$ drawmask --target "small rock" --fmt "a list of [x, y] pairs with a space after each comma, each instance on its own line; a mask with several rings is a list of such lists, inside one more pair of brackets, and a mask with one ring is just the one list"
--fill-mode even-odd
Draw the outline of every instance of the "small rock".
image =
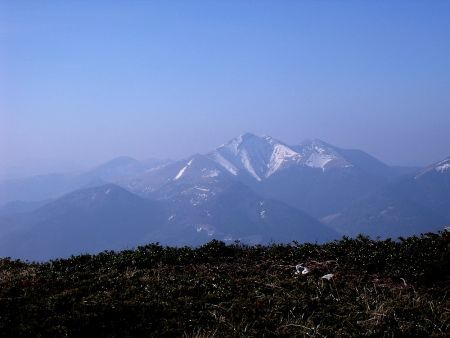
[[299, 265], [296, 265], [296, 270], [295, 274], [300, 274], [304, 275], [309, 273], [310, 271], [309, 269], [301, 264], [297, 264]]
[[321, 277], [321, 279], [324, 279], [329, 280], [333, 278], [334, 276], [334, 274], [330, 273], [331, 274], [327, 274]]

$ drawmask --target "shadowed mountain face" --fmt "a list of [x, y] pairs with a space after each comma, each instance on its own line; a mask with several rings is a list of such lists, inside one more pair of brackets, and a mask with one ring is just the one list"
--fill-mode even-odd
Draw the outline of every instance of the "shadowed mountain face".
[[293, 147], [304, 159], [302, 164], [277, 173], [262, 183], [261, 190], [267, 195], [285, 202], [297, 208], [304, 210], [314, 216], [320, 218], [336, 213], [353, 202], [368, 195], [390, 180], [395, 174], [389, 167], [371, 156], [359, 150], [343, 150], [319, 140], [312, 140]]
[[430, 166], [410, 177], [402, 179], [387, 186], [367, 198], [358, 201], [346, 208], [333, 218], [328, 223], [343, 233], [353, 235], [361, 233], [384, 237], [391, 236], [405, 236], [422, 232], [442, 230], [445, 224], [450, 224], [450, 159], [447, 158]]
[[377, 237], [385, 238], [390, 237], [396, 238], [401, 236], [405, 237], [411, 235], [442, 230], [447, 222], [445, 218], [433, 212], [427, 208], [406, 198], [398, 198], [388, 190], [387, 191], [379, 192], [356, 202], [341, 212], [331, 217], [327, 223], [341, 233], [351, 236], [355, 236], [361, 234]]
[[9, 256], [34, 260], [42, 260], [82, 253], [94, 253], [104, 250], [128, 248], [150, 242], [159, 242], [169, 245], [199, 245], [214, 238], [226, 241], [239, 240], [246, 243], [290, 242], [294, 240], [302, 241], [321, 242], [337, 238], [337, 233], [306, 214], [280, 202], [267, 200], [257, 195], [249, 188], [238, 182], [227, 182], [210, 194], [185, 183], [180, 193], [164, 200], [156, 201], [140, 197], [112, 184], [78, 190], [62, 197], [32, 212], [0, 217], [0, 256]]
[[338, 237], [337, 233], [319, 222], [312, 217], [279, 201], [262, 198], [245, 185], [241, 184], [233, 184], [224, 191], [205, 203], [202, 208], [205, 212], [204, 216], [205, 224], [211, 224], [212, 230], [222, 234], [230, 241], [237, 240], [253, 243], [284, 242], [288, 243], [294, 240], [301, 242], [323, 242], [332, 240]]
[[0, 220], [1, 231], [0, 236], [0, 256], [9, 256], [33, 259], [45, 259], [71, 255], [86, 252], [97, 252], [109, 249], [121, 249], [150, 241], [154, 238], [154, 233], [158, 231], [164, 223], [166, 216], [165, 208], [162, 204], [139, 197], [115, 185], [105, 185], [100, 187], [79, 190], [62, 197], [30, 213], [7, 217]]
[[418, 173], [413, 179], [402, 181], [396, 187], [401, 196], [407, 196], [413, 201], [426, 207], [436, 213], [446, 218], [450, 224], [450, 157], [447, 158], [428, 167]]

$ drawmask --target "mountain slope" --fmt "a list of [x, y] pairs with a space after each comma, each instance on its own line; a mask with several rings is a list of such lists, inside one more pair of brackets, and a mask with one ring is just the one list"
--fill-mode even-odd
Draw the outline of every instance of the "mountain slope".
[[301, 160], [295, 165], [279, 171], [262, 182], [257, 190], [266, 196], [279, 200], [319, 218], [335, 213], [349, 205], [354, 201], [366, 196], [388, 182], [391, 173], [388, 167], [364, 152], [358, 151], [344, 151], [319, 140], [311, 140], [292, 147], [300, 156]]
[[377, 237], [385, 238], [389, 237], [393, 238], [410, 236], [430, 232], [435, 232], [443, 229], [446, 222], [445, 218], [438, 215], [431, 210], [406, 198], [397, 197], [388, 190], [374, 194], [366, 198], [360, 200], [354, 203], [340, 213], [335, 215], [327, 223], [341, 233], [350, 236], [354, 236], [361, 234]]
[[[103, 250], [120, 249], [131, 247], [147, 242], [158, 242], [175, 245], [198, 245], [213, 239], [230, 241], [239, 240], [245, 243], [290, 242], [294, 240], [303, 241], [322, 242], [339, 237], [336, 232], [300, 211], [279, 202], [265, 199], [259, 196], [248, 187], [234, 180], [210, 178], [215, 180], [214, 184], [209, 183], [208, 188], [198, 185], [198, 180], [190, 181], [190, 174], [185, 168], [184, 175], [174, 177], [171, 182], [160, 191], [160, 201], [155, 201], [140, 197], [112, 184], [78, 190], [62, 197], [32, 212], [5, 216], [0, 218], [0, 256], [8, 256], [38, 260], [67, 256], [82, 253], [95, 253]], [[194, 168], [194, 160], [190, 163]]]
[[158, 232], [163, 226], [166, 218], [165, 209], [160, 203], [141, 198], [115, 185], [109, 184], [103, 186], [75, 191], [56, 200], [33, 212], [2, 218], [0, 222], [0, 256], [9, 256], [34, 259], [45, 259], [65, 256], [87, 252], [92, 253], [104, 250], [121, 249], [157, 239]]
[[450, 157], [444, 160], [431, 165], [413, 176], [405, 178], [391, 184], [368, 197], [358, 201], [338, 214], [334, 218], [330, 218], [328, 223], [332, 226], [346, 234], [353, 235], [359, 233], [364, 233], [378, 236], [405, 236], [424, 232], [440, 230], [450, 223]]
[[450, 224], [450, 156], [445, 159], [433, 164], [421, 171], [410, 180], [410, 184], [408, 184], [404, 181], [407, 184], [398, 184], [397, 189], [402, 196], [407, 196], [413, 201], [430, 209], [446, 218]]
[[[295, 240], [302, 242], [323, 242], [335, 239], [339, 237], [335, 231], [306, 214], [281, 202], [266, 199], [258, 195], [242, 183], [234, 182], [229, 184], [200, 200], [192, 200], [189, 196], [184, 202], [180, 200], [181, 196], [173, 206], [173, 212], [169, 221], [175, 231], [182, 234], [176, 242], [171, 241], [168, 243], [180, 245], [185, 244], [187, 239], [192, 243], [202, 243], [213, 238], [228, 241], [238, 240], [247, 243], [291, 242]], [[179, 208], [180, 204], [186, 207]], [[192, 233], [193, 228], [197, 234]]]
[[240, 181], [231, 173], [207, 155], [195, 155], [177, 164], [177, 170], [171, 170], [164, 180], [166, 182], [146, 196], [166, 202], [170, 206], [171, 212], [167, 228], [167, 241], [171, 244], [183, 245], [187, 243], [201, 243], [212, 238], [224, 240], [240, 240], [245, 242], [260, 243], [271, 241], [324, 241], [336, 238], [337, 234], [332, 230], [306, 214], [281, 202], [270, 200], [259, 195], [252, 189]]

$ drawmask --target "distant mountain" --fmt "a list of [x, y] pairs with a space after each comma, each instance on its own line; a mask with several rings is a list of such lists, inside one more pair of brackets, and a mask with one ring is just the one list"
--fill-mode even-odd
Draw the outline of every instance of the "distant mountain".
[[321, 217], [334, 213], [358, 199], [369, 194], [392, 178], [396, 176], [395, 172], [388, 166], [369, 155], [359, 150], [344, 150], [330, 145], [320, 140], [310, 140], [296, 146], [290, 146], [269, 136], [258, 136], [246, 133], [230, 141], [207, 155], [212, 160], [239, 180], [249, 185], [264, 196], [282, 201], [294, 207], [305, 211], [317, 217]]
[[46, 259], [88, 252], [92, 253], [104, 250], [119, 249], [130, 247], [158, 239], [157, 235], [167, 219], [164, 207], [161, 203], [141, 198], [115, 185], [109, 184], [103, 186], [75, 191], [56, 200], [32, 212], [25, 214], [12, 215], [0, 219], [0, 256], [9, 256], [32, 259]]
[[450, 157], [435, 163], [420, 171], [412, 178], [400, 181], [395, 187], [399, 196], [407, 198], [421, 205], [446, 218], [450, 224]]
[[263, 182], [258, 190], [267, 196], [283, 201], [316, 217], [320, 218], [337, 212], [359, 198], [366, 196], [388, 182], [393, 174], [386, 165], [367, 154], [361, 151], [349, 150], [343, 150], [319, 140], [311, 140], [292, 147], [302, 157], [299, 165], [280, 171]]
[[445, 225], [450, 224], [450, 157], [428, 167], [411, 176], [392, 183], [369, 196], [354, 203], [339, 213], [323, 220], [337, 230], [349, 235], [361, 233], [384, 237], [391, 236], [404, 236], [443, 229]]
[[132, 177], [137, 176], [167, 163], [169, 161], [151, 160], [147, 160], [145, 164], [129, 157], [123, 156], [107, 162], [91, 170], [81, 173], [40, 175], [22, 179], [0, 181], [0, 205], [13, 201], [39, 201], [52, 199], [79, 188], [89, 187], [102, 185], [106, 183], [114, 183], [127, 177]]
[[[146, 165], [139, 161], [130, 157], [125, 156], [121, 156], [107, 162], [87, 172], [82, 174], [81, 177], [85, 177], [87, 181], [90, 179], [100, 179], [105, 181], [114, 180], [119, 177], [124, 177], [137, 175], [143, 172], [148, 168]], [[156, 166], [159, 164], [155, 163], [154, 165]]]
[[260, 137], [249, 133], [246, 133], [217, 148], [207, 156], [233, 175], [248, 175], [259, 181], [271, 176], [278, 171], [289, 167], [301, 163], [302, 157], [287, 145], [269, 136]]
[[323, 219], [324, 222], [335, 228], [335, 230], [345, 235], [352, 236], [363, 234], [375, 237], [388, 238], [386, 237], [396, 238], [400, 236], [406, 237], [423, 233], [442, 230], [446, 222], [445, 218], [432, 212], [431, 210], [410, 200], [410, 199], [397, 197], [388, 190], [377, 193], [355, 202], [341, 212]]
[[359, 150], [348, 150], [338, 148], [317, 139], [309, 140], [295, 146], [290, 146], [269, 136], [258, 136], [246, 133], [219, 147], [208, 155], [212, 159], [235, 176], [244, 172], [258, 181], [262, 181], [282, 170], [294, 167], [305, 167], [322, 170], [324, 172], [328, 170], [356, 167], [372, 175], [384, 177], [396, 175], [390, 167], [364, 152]]
[[[268, 198], [278, 200], [320, 218], [333, 214], [348, 206], [354, 201], [369, 195], [377, 189], [398, 177], [397, 171], [362, 151], [341, 149], [319, 140], [306, 141], [296, 146], [290, 146], [269, 136], [257, 136], [246, 132], [205, 155], [196, 155], [181, 161], [174, 162], [155, 170], [118, 183], [136, 193], [148, 197], [162, 198], [163, 192], [177, 185], [171, 184], [178, 175], [192, 175], [192, 180], [198, 179], [198, 184], [205, 184], [205, 175], [199, 172], [211, 173], [222, 178], [233, 179], [249, 186], [259, 194]], [[189, 162], [195, 158], [194, 165]]]

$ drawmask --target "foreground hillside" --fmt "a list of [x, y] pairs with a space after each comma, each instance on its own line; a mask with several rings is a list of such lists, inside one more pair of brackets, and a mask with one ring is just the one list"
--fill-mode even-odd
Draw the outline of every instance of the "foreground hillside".
[[[450, 330], [450, 232], [392, 241], [374, 241], [362, 237], [319, 245], [230, 246], [214, 241], [197, 249], [185, 248], [165, 248], [158, 245], [146, 245], [133, 251], [105, 252], [94, 256], [86, 255], [40, 264], [27, 263], [6, 259], [0, 260], [0, 335], [7, 337], [76, 337], [185, 336], [381, 336], [446, 336]], [[302, 275], [303, 268], [296, 267], [301, 262], [310, 272]]]

